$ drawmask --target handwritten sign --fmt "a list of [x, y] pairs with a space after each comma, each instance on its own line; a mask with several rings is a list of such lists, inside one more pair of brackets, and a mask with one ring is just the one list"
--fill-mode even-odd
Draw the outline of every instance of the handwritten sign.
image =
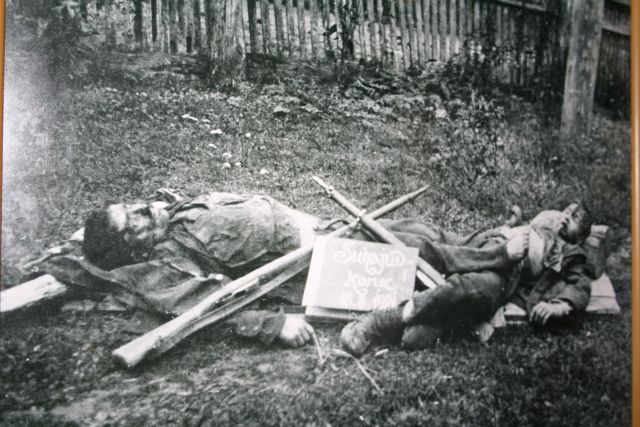
[[[349, 318], [356, 314], [378, 308], [394, 307], [412, 295], [417, 264], [418, 249], [394, 245], [328, 237], [319, 237], [315, 244], [302, 303], [307, 307], [305, 311], [308, 317]], [[331, 314], [323, 317], [324, 309], [328, 310], [325, 314]]]

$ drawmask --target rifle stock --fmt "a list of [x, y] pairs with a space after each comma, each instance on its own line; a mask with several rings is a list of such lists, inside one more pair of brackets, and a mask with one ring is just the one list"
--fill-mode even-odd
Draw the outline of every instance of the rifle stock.
[[[221, 289], [213, 293], [196, 305], [179, 316], [117, 349], [112, 354], [115, 360], [122, 365], [130, 368], [136, 365], [149, 356], [162, 354], [192, 333], [206, 326], [221, 320], [280, 285], [289, 278], [306, 268], [314, 245], [307, 245], [289, 253], [269, 263], [226, 285]], [[378, 218], [398, 208], [423, 194], [427, 187], [418, 190], [401, 197], [378, 209], [369, 215], [373, 218]], [[220, 301], [231, 293], [235, 293], [268, 281], [247, 297], [240, 297], [241, 301], [235, 303], [232, 301], [219, 308]], [[330, 233], [329, 236], [337, 237], [342, 235], [359, 225], [357, 220]]]

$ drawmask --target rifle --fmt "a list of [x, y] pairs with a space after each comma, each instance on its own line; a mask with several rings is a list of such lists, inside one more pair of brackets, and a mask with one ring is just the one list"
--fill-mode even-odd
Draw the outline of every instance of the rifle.
[[[343, 208], [352, 215], [359, 219], [363, 226], [377, 238], [384, 242], [404, 246], [404, 243], [381, 225], [375, 221], [375, 217], [359, 209], [331, 186], [327, 185], [321, 178], [315, 176], [311, 178], [328, 193], [328, 195], [332, 198]], [[415, 275], [423, 285], [429, 288], [433, 288], [444, 284], [445, 280], [442, 275], [438, 272], [422, 258], [418, 258], [418, 270]]]
[[[219, 290], [214, 292], [190, 309], [166, 323], [115, 350], [112, 355], [117, 362], [130, 368], [141, 362], [145, 357], [162, 354], [174, 346], [180, 341], [203, 327], [221, 321], [241, 308], [260, 298], [306, 268], [307, 268], [314, 245], [307, 245], [291, 252], [227, 284]], [[378, 218], [398, 208], [421, 195], [428, 188], [424, 187], [391, 202], [368, 215], [372, 218]], [[359, 219], [332, 232], [328, 236], [337, 237], [343, 235], [359, 225]]]

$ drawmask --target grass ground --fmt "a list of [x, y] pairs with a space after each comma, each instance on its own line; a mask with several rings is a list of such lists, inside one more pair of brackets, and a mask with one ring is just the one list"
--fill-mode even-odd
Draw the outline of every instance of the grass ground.
[[[461, 232], [502, 223], [512, 202], [520, 203], [528, 215], [558, 199], [544, 194], [576, 194], [597, 200], [596, 218], [613, 226], [614, 241], [607, 268], [623, 310], [621, 316], [588, 318], [582, 330], [560, 336], [523, 327], [500, 329], [487, 345], [464, 339], [442, 343], [429, 351], [405, 352], [395, 348], [367, 353], [360, 361], [380, 389], [366, 378], [355, 361], [336, 352], [339, 327], [318, 326], [318, 342], [329, 360], [321, 367], [314, 347], [291, 350], [241, 341], [223, 328], [204, 330], [160, 358], [127, 372], [113, 364], [109, 352], [132, 339], [129, 314], [44, 310], [29, 317], [3, 322], [0, 343], [0, 419], [6, 425], [543, 425], [617, 426], [629, 424], [630, 330], [630, 254], [627, 172], [629, 125], [598, 118], [586, 141], [563, 147], [550, 141], [555, 137], [535, 108], [518, 98], [499, 94], [489, 110], [467, 108], [469, 113], [439, 120], [417, 108], [410, 112], [364, 98], [343, 98], [335, 87], [291, 81], [269, 85], [241, 84], [235, 93], [226, 94], [200, 88], [197, 83], [175, 75], [128, 73], [112, 78], [106, 74], [71, 91], [28, 78], [20, 61], [8, 61], [8, 76], [22, 76], [7, 82], [3, 177], [3, 286], [19, 283], [18, 260], [67, 237], [81, 225], [84, 213], [107, 202], [150, 196], [158, 187], [170, 187], [191, 195], [211, 190], [268, 194], [290, 205], [323, 217], [343, 215], [309, 179], [318, 174], [362, 207], [375, 207], [426, 184], [431, 191], [396, 214], [428, 220]], [[502, 147], [496, 172], [480, 170], [471, 181], [442, 145], [448, 141], [487, 142]], [[492, 134], [473, 139], [473, 120], [492, 116], [495, 105], [505, 111]], [[585, 170], [591, 180], [576, 181]], [[133, 56], [125, 65], [138, 66]]]

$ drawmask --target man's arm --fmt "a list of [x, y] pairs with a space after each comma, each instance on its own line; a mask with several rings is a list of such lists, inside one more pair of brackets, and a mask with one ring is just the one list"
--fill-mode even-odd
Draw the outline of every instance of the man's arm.
[[562, 268], [560, 280], [551, 288], [557, 290], [550, 295], [548, 301], [543, 294], [543, 300], [534, 305], [530, 312], [530, 321], [539, 324], [544, 325], [552, 318], [557, 318], [564, 317], [576, 312], [584, 311], [588, 305], [591, 292], [591, 288], [590, 269], [583, 256], [580, 255], [576, 256], [572, 256], [570, 261]]

